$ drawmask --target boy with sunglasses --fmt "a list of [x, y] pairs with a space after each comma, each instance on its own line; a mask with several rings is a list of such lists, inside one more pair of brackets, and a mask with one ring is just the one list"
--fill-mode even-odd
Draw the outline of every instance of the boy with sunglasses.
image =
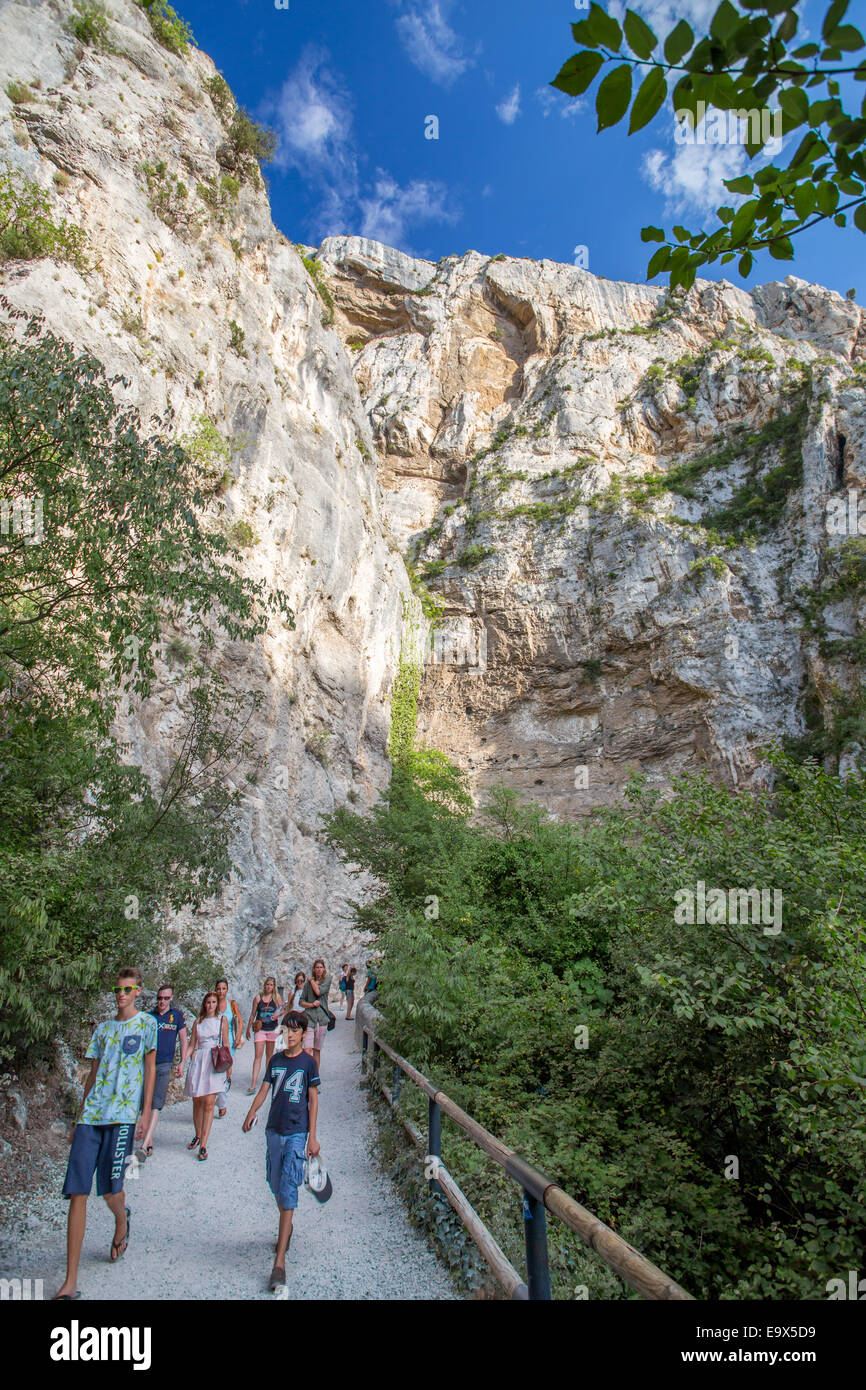
[[123, 1255], [128, 1245], [130, 1210], [125, 1204], [124, 1181], [140, 1111], [143, 1125], [149, 1126], [154, 1085], [157, 1022], [150, 1014], [139, 1012], [136, 1004], [142, 988], [142, 976], [136, 968], [120, 970], [114, 992], [118, 1007], [115, 1018], [97, 1025], [85, 1055], [92, 1063], [85, 1087], [81, 1113], [71, 1135], [71, 1147], [63, 1193], [69, 1200], [67, 1236], [67, 1276], [55, 1299], [70, 1300], [77, 1298], [77, 1272], [86, 1224], [86, 1204], [96, 1174], [98, 1195], [103, 1196], [116, 1221], [110, 1256], [113, 1263]]
[[305, 1152], [312, 1158], [321, 1151], [316, 1136], [320, 1079], [313, 1058], [301, 1048], [308, 1020], [301, 1014], [292, 1010], [284, 1016], [283, 1027], [285, 1050], [274, 1054], [268, 1063], [262, 1083], [243, 1124], [243, 1132], [249, 1132], [256, 1120], [256, 1114], [272, 1087], [272, 1096], [266, 1130], [266, 1176], [280, 1213], [274, 1265], [269, 1283], [272, 1291], [286, 1284], [285, 1265], [287, 1249], [291, 1241], [294, 1211], [298, 1203], [298, 1189], [303, 1184]]

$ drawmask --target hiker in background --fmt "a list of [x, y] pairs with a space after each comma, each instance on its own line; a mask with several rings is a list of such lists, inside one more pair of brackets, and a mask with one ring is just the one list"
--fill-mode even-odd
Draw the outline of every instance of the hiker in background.
[[257, 1081], [264, 1057], [266, 1066], [273, 1055], [275, 1043], [280, 1038], [280, 1019], [285, 1010], [284, 1002], [278, 992], [275, 977], [266, 977], [261, 993], [254, 995], [246, 1034], [249, 1039], [251, 1028], [254, 1033], [255, 1056], [251, 1084], [246, 1094], [255, 1095]]
[[81, 1297], [77, 1289], [78, 1266], [86, 1225], [87, 1200], [96, 1174], [97, 1194], [104, 1197], [116, 1223], [109, 1257], [113, 1263], [126, 1252], [130, 1234], [130, 1210], [125, 1204], [124, 1181], [134, 1142], [136, 1124], [141, 1110], [140, 1132], [150, 1125], [150, 1113], [154, 1086], [157, 1025], [151, 1014], [138, 1011], [137, 1003], [142, 987], [142, 975], [135, 967], [119, 971], [114, 989], [117, 1006], [116, 1016], [96, 1026], [85, 1054], [91, 1063], [78, 1122], [74, 1126], [63, 1194], [69, 1201], [67, 1232], [67, 1274], [54, 1299], [71, 1301]]
[[357, 974], [357, 967], [352, 966], [349, 970], [346, 978], [345, 993], [347, 1009], [346, 1014], [346, 1021], [351, 1021], [354, 1006], [355, 992], [355, 978]]
[[319, 1079], [317, 1067], [301, 1046], [307, 1022], [301, 1013], [288, 1012], [284, 1021], [285, 1050], [269, 1060], [261, 1087], [243, 1123], [243, 1132], [249, 1133], [270, 1087], [272, 1095], [266, 1130], [266, 1176], [280, 1213], [276, 1249], [270, 1284], [272, 1290], [286, 1284], [285, 1264], [287, 1251], [292, 1237], [294, 1211], [298, 1203], [298, 1190], [304, 1179], [304, 1156], [314, 1157], [321, 1151], [316, 1136]]
[[327, 975], [325, 963], [322, 959], [317, 959], [313, 965], [310, 978], [306, 982], [302, 993], [301, 1002], [307, 1016], [308, 1030], [304, 1040], [305, 1051], [311, 1052], [318, 1072], [321, 1062], [321, 1051], [327, 1029], [331, 1016], [327, 1007], [331, 981], [331, 977]]
[[[234, 1061], [235, 1049], [243, 1045], [243, 1021], [235, 999], [228, 1000], [228, 982], [224, 977], [216, 982], [216, 991], [218, 999], [218, 1017], [226, 1017], [229, 1027], [229, 1047]], [[223, 1086], [217, 1098], [216, 1105], [219, 1119], [226, 1115], [228, 1094], [231, 1087], [233, 1061], [224, 1075]]]
[[340, 1007], [345, 1009], [346, 1005], [345, 997], [348, 967], [346, 963], [341, 966], [341, 975], [338, 983], [338, 987], [341, 993]]
[[364, 996], [376, 990], [378, 986], [375, 963], [371, 962], [366, 966], [367, 974], [364, 989]]
[[155, 1067], [155, 1081], [150, 1124], [135, 1155], [143, 1162], [153, 1154], [153, 1141], [160, 1114], [165, 1102], [175, 1056], [178, 1037], [181, 1045], [181, 1056], [175, 1072], [177, 1077], [182, 1076], [188, 1050], [186, 1024], [182, 1010], [173, 1005], [173, 991], [170, 985], [164, 984], [157, 987], [156, 1008], [150, 1014], [156, 1019], [158, 1036]]
[[222, 1087], [224, 1073], [214, 1071], [211, 1052], [219, 1043], [228, 1048], [229, 1027], [226, 1018], [218, 1016], [218, 997], [215, 991], [204, 995], [199, 1016], [193, 1027], [190, 1043], [192, 1057], [186, 1077], [185, 1094], [193, 1099], [194, 1139], [187, 1145], [188, 1151], [199, 1147], [198, 1160], [207, 1160], [207, 1144], [212, 1125], [216, 1098]]
[[306, 979], [306, 974], [302, 971], [298, 971], [294, 978], [294, 985], [291, 994], [288, 1006], [288, 1011], [293, 1011], [303, 1013], [300, 1003], [301, 996]]

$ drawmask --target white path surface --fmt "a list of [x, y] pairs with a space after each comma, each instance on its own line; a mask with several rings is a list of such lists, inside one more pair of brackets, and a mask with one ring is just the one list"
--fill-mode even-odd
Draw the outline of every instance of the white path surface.
[[[103, 1200], [91, 1195], [79, 1277], [82, 1299], [274, 1299], [267, 1289], [277, 1225], [277, 1207], [265, 1181], [264, 1132], [268, 1102], [259, 1110], [259, 1124], [246, 1136], [240, 1128], [250, 1103], [246, 1093], [252, 1071], [253, 1045], [248, 1042], [237, 1056], [226, 1118], [215, 1118], [205, 1163], [184, 1147], [193, 1134], [191, 1101], [165, 1107], [157, 1131], [154, 1153], [126, 1189], [132, 1215], [130, 1249], [114, 1266], [107, 1260], [114, 1225]], [[372, 1155], [373, 1122], [358, 1083], [360, 1056], [354, 1047], [353, 1026], [338, 1011], [336, 1028], [327, 1037], [323, 1052], [319, 1129], [322, 1157], [332, 1177], [334, 1194], [323, 1206], [302, 1188], [286, 1270], [293, 1297], [305, 1299], [452, 1299], [456, 1296], [447, 1273], [407, 1218], [402, 1204]], [[0, 1258], [3, 1274], [44, 1279], [44, 1296], [49, 1299], [62, 1280], [65, 1263], [65, 1203], [59, 1195], [42, 1204], [41, 1220], [19, 1234], [20, 1245], [14, 1256], [5, 1240]]]

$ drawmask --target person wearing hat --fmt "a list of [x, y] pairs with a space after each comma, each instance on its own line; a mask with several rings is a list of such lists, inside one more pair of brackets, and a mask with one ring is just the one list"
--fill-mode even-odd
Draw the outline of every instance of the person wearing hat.
[[293, 1011], [286, 1014], [283, 1022], [284, 1050], [273, 1055], [267, 1065], [264, 1077], [243, 1124], [243, 1132], [248, 1133], [256, 1122], [256, 1116], [270, 1089], [272, 1094], [266, 1129], [266, 1177], [280, 1212], [275, 1257], [269, 1285], [272, 1291], [286, 1284], [285, 1261], [292, 1235], [294, 1211], [298, 1203], [298, 1190], [304, 1181], [304, 1158], [307, 1153], [312, 1160], [321, 1152], [316, 1136], [320, 1079], [315, 1061], [302, 1047], [307, 1020], [301, 1013]]

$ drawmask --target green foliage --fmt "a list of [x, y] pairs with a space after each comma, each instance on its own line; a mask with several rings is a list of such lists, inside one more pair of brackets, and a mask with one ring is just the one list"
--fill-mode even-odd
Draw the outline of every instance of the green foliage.
[[231, 541], [237, 548], [244, 549], [250, 548], [260, 542], [250, 523], [244, 519], [239, 519], [228, 528], [228, 535]]
[[[9, 1057], [58, 1032], [56, 1010], [45, 1010], [45, 997], [62, 989], [65, 1013], [74, 1017], [130, 958], [148, 972], [161, 962], [174, 914], [213, 896], [232, 867], [229, 846], [240, 795], [227, 789], [237, 765], [255, 768], [255, 754], [244, 731], [259, 698], [235, 691], [207, 664], [216, 627], [233, 640], [249, 641], [264, 630], [271, 612], [292, 620], [285, 596], [237, 575], [226, 539], [206, 524], [201, 465], [160, 434], [144, 435], [136, 410], [118, 405], [113, 391], [124, 379], [106, 377], [101, 365], [2, 300], [6, 319], [0, 335], [0, 497], [5, 512], [15, 498], [39, 499], [43, 532], [14, 524], [2, 538], [3, 570], [0, 617], [0, 1050]], [[120, 701], [152, 692], [164, 628], [181, 623], [204, 658], [185, 660], [176, 687], [179, 755], [163, 770], [146, 777], [112, 735]]]
[[[827, 1279], [856, 1266], [866, 1233], [866, 1177], [863, 1170], [866, 1011], [858, 984], [866, 938], [866, 782], [861, 775], [840, 779], [772, 753], [776, 789], [739, 795], [700, 776], [682, 777], [664, 797], [635, 780], [624, 804], [575, 826], [553, 821], [504, 790], [495, 791], [478, 822], [462, 776], [440, 756], [428, 750], [396, 768], [388, 792], [366, 818], [344, 807], [326, 819], [327, 835], [345, 861], [381, 884], [378, 896], [355, 908], [358, 923], [377, 940], [385, 1036], [471, 1114], [543, 1170], [699, 1298], [823, 1299]], [[521, 1230], [514, 1190], [459, 1133], [447, 1131], [443, 1159], [511, 1259], [521, 1265]], [[699, 881], [728, 888], [757, 884], [784, 894], [780, 931], [766, 933], [758, 923], [681, 926], [675, 919], [676, 892]], [[551, 1259], [556, 1297], [568, 1298], [578, 1278], [594, 1297], [628, 1297], [599, 1262], [551, 1221]], [[728, 1155], [739, 1158], [739, 1179], [725, 1177]], [[579, 1028], [589, 1029], [586, 1049], [576, 1037]]]
[[25, 104], [36, 100], [36, 95], [31, 89], [29, 85], [14, 80], [10, 80], [6, 85], [5, 91], [11, 102], [16, 105]]
[[173, 230], [179, 234], [194, 239], [200, 234], [203, 224], [202, 214], [189, 202], [189, 190], [183, 181], [169, 170], [165, 161], [159, 161], [154, 165], [144, 162], [141, 167], [146, 180], [151, 210]]
[[229, 85], [220, 73], [216, 73], [205, 82], [204, 86], [216, 110], [223, 122], [227, 124], [235, 108], [236, 104]]
[[240, 181], [230, 174], [224, 174], [220, 177], [214, 176], [197, 184], [197, 194], [210, 210], [219, 225], [224, 225], [234, 212], [240, 192]]
[[335, 303], [325, 280], [322, 268], [318, 261], [303, 254], [302, 250], [298, 250], [304, 266], [310, 276], [325, 307], [325, 311], [322, 316], [322, 322], [324, 326], [330, 326], [334, 320]]
[[470, 569], [479, 566], [490, 555], [494, 553], [494, 548], [476, 544], [468, 547], [457, 556], [455, 563], [462, 568]]
[[249, 179], [255, 181], [260, 179], [259, 164], [271, 161], [276, 153], [277, 137], [275, 133], [252, 119], [242, 107], [237, 107], [228, 128], [228, 142], [234, 156], [237, 171], [242, 181]]
[[147, 16], [154, 36], [161, 45], [174, 54], [180, 57], [186, 57], [190, 46], [196, 41], [190, 27], [165, 0], [135, 0]]
[[194, 419], [192, 431], [179, 438], [180, 445], [197, 466], [203, 479], [211, 484], [215, 492], [225, 491], [226, 480], [231, 481], [230, 465], [232, 453], [231, 445], [219, 432], [214, 421], [204, 413]]
[[[426, 586], [425, 580], [431, 577], [431, 565], [426, 566], [424, 577], [420, 575], [412, 558], [408, 556], [403, 557], [413, 594], [419, 601], [424, 618], [434, 627], [438, 624], [444, 610]], [[442, 562], [442, 568], [445, 569], [445, 562]]]
[[109, 40], [109, 17], [104, 5], [97, 0], [73, 0], [76, 13], [70, 17], [66, 27], [79, 42], [102, 51], [108, 51], [110, 47]]
[[87, 241], [83, 230], [68, 222], [54, 220], [48, 195], [36, 183], [21, 177], [7, 165], [0, 175], [0, 263], [12, 260], [28, 260], [50, 258], [71, 263], [82, 272], [88, 268], [86, 249]]
[[[705, 513], [699, 523], [718, 532], [743, 539], [755, 533], [766, 533], [778, 524], [790, 494], [802, 484], [802, 446], [808, 419], [812, 380], [808, 377], [789, 393], [790, 409], [771, 418], [755, 433], [748, 433], [745, 426], [734, 426], [727, 441], [712, 452], [673, 466], [665, 472], [643, 478], [629, 486], [627, 496], [639, 508], [650, 498], [669, 492], [691, 499], [698, 499], [698, 486], [707, 473], [745, 460], [748, 476], [726, 505]], [[767, 469], [768, 456], [779, 461]]]
[[[694, 131], [699, 101], [721, 112], [753, 112], [744, 144], [750, 158], [761, 152], [771, 135], [768, 102], [782, 110], [781, 134], [799, 131], [801, 136], [786, 167], [767, 163], [754, 174], [725, 180], [727, 191], [746, 199], [738, 205], [717, 208], [717, 226], [707, 233], [675, 227], [669, 241], [661, 229], [646, 226], [641, 233], [644, 242], [662, 242], [648, 264], [647, 278], [667, 272], [671, 288], [690, 288], [703, 264], [736, 262], [741, 276], [750, 274], [757, 250], [767, 249], [776, 260], [793, 259], [792, 237], [823, 220], [844, 227], [851, 212], [854, 226], [866, 233], [866, 127], [862, 118], [845, 110], [839, 77], [854, 74], [854, 81], [866, 80], [863, 34], [853, 25], [842, 23], [850, 0], [832, 0], [825, 14], [820, 41], [793, 46], [800, 21], [795, 5], [777, 0], [721, 0], [705, 36], [696, 36], [686, 20], [680, 20], [662, 43], [639, 16], [627, 9], [623, 27], [595, 2], [587, 18], [571, 25], [579, 51], [564, 64], [551, 85], [573, 97], [581, 96], [609, 63], [595, 95], [599, 131], [617, 124], [631, 107], [629, 134], [644, 128], [661, 111], [671, 82], [674, 112]], [[641, 79], [634, 91], [632, 77]]]
[[245, 337], [245, 330], [234, 320], [229, 320], [230, 336], [230, 347], [237, 355], [246, 357], [247, 355], [244, 345]]

